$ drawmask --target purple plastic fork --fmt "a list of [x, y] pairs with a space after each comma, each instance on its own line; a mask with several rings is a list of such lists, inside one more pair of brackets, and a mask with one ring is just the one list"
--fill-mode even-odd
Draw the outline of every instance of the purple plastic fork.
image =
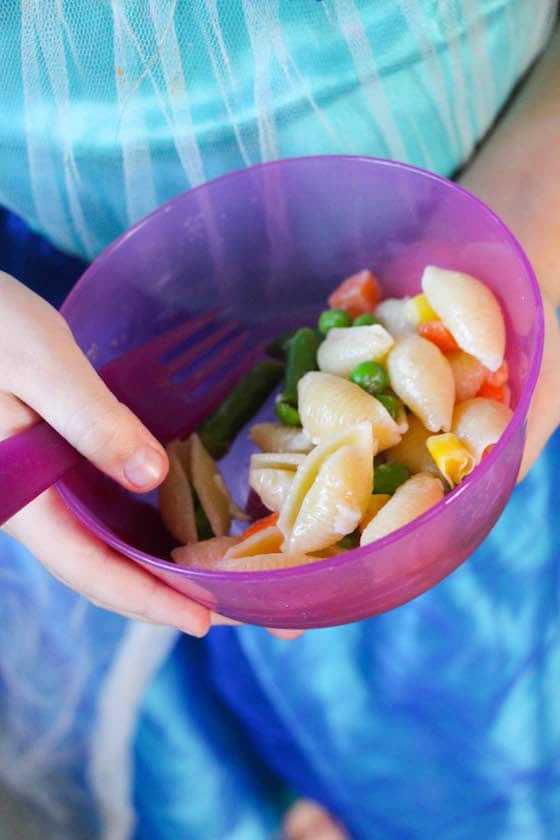
[[[99, 372], [111, 391], [136, 414], [162, 443], [191, 432], [219, 403], [233, 386], [251, 366], [262, 351], [262, 346], [255, 346], [254, 338], [236, 322], [224, 322], [219, 319], [220, 311], [216, 309], [196, 316], [105, 365]], [[2, 524], [59, 479], [83, 457], [51, 427], [42, 422], [35, 426], [0, 442], [0, 524]]]

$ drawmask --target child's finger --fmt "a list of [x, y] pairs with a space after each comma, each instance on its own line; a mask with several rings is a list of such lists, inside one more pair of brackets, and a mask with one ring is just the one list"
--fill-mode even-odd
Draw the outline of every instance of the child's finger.
[[164, 479], [168, 466], [166, 452], [145, 427], [107, 388], [77, 345], [62, 317], [43, 300], [5, 273], [0, 272], [0, 312], [3, 328], [0, 344], [0, 388], [9, 390], [39, 414], [77, 449], [100, 469], [128, 488], [139, 491], [146, 491], [158, 485]]
[[0, 416], [1, 420], [0, 433], [0, 440], [3, 440], [22, 431], [35, 423], [39, 420], [38, 415], [28, 406], [12, 394], [8, 394], [0, 391]]
[[210, 610], [172, 589], [130, 560], [113, 551], [81, 526], [65, 506], [55, 490], [50, 489], [11, 519], [5, 529], [22, 542], [45, 566], [49, 571], [66, 585], [80, 593], [98, 606], [140, 620], [175, 627], [188, 634], [201, 637], [205, 635], [210, 625]]

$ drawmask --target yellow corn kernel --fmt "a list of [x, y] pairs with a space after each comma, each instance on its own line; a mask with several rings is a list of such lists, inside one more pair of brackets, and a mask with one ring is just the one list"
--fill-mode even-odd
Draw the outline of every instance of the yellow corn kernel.
[[471, 473], [475, 465], [475, 459], [465, 443], [452, 433], [445, 433], [427, 437], [426, 445], [439, 470], [452, 488], [461, 482], [464, 477]]
[[436, 312], [433, 310], [424, 294], [419, 294], [406, 302], [404, 310], [405, 316], [408, 322], [415, 328], [421, 323], [440, 320]]
[[368, 503], [368, 506], [359, 526], [360, 531], [364, 530], [373, 518], [389, 500], [392, 497], [388, 494], [372, 494]]

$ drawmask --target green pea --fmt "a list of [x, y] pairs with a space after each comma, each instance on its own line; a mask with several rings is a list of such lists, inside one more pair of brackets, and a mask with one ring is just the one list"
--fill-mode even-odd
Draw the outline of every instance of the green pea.
[[276, 412], [278, 417], [284, 425], [291, 426], [300, 426], [301, 424], [300, 416], [298, 410], [287, 402], [281, 401], [276, 404]]
[[370, 313], [365, 313], [356, 317], [353, 321], [352, 326], [364, 326], [380, 324], [380, 320]]
[[399, 486], [409, 479], [410, 473], [408, 469], [403, 465], [397, 462], [387, 462], [374, 468], [374, 492], [377, 494], [393, 494]]
[[401, 408], [401, 404], [399, 400], [395, 397], [389, 394], [376, 394], [376, 399], [378, 399], [383, 405], [395, 421], [397, 420]]
[[341, 309], [331, 309], [323, 311], [320, 316], [318, 324], [319, 329], [322, 334], [326, 335], [330, 329], [348, 327], [351, 325], [352, 321], [349, 313]]
[[338, 545], [342, 548], [348, 550], [358, 547], [360, 543], [360, 533], [358, 529], [340, 539]]
[[350, 375], [350, 380], [372, 395], [381, 394], [389, 385], [389, 378], [386, 370], [380, 363], [373, 361], [367, 361], [359, 364], [354, 368]]

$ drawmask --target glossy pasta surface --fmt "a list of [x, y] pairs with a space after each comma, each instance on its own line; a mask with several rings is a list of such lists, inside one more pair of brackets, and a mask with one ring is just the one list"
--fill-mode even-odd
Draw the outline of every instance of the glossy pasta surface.
[[[248, 433], [256, 448], [250, 459], [247, 486], [270, 514], [254, 522], [240, 539], [227, 536], [236, 509], [217, 466], [196, 435], [169, 447], [170, 473], [160, 492], [161, 513], [172, 535], [187, 545], [175, 550], [173, 559], [188, 566], [226, 571], [255, 571], [288, 568], [335, 556], [360, 545], [368, 545], [406, 525], [430, 509], [472, 472], [503, 434], [513, 416], [505, 395], [509, 393], [504, 320], [498, 300], [480, 280], [462, 272], [427, 266], [414, 297], [378, 299], [382, 283], [371, 271], [358, 272], [345, 280], [329, 299], [338, 305], [322, 313], [316, 331], [309, 327], [295, 331], [285, 343], [285, 386], [275, 400], [279, 421], [254, 423]], [[195, 505], [201, 504], [215, 537], [197, 542]]]
[[401, 340], [390, 353], [388, 359], [388, 369], [393, 390], [430, 431], [450, 431], [455, 398], [455, 386], [450, 364], [441, 351], [433, 344], [420, 336], [414, 335]]
[[504, 320], [499, 303], [490, 289], [477, 279], [467, 274], [430, 266], [425, 269], [422, 279], [422, 288], [430, 304], [452, 334], [460, 348], [476, 358], [491, 371], [496, 371], [503, 362], [506, 341]]
[[365, 422], [370, 423], [377, 451], [393, 446], [400, 441], [401, 437], [397, 424], [382, 404], [355, 384], [340, 377], [320, 372], [312, 372], [305, 375], [300, 382], [298, 387], [300, 415], [304, 431], [315, 445], [323, 442], [333, 435], [356, 423]]
[[444, 494], [442, 482], [433, 475], [425, 473], [418, 473], [401, 486], [390, 499], [372, 519], [362, 534], [360, 545], [366, 545], [391, 533], [407, 524], [428, 510], [440, 501]]
[[356, 529], [366, 510], [373, 486], [373, 466], [374, 448], [370, 423], [361, 423], [331, 437], [309, 455], [299, 469], [288, 496], [280, 514], [278, 525], [285, 537], [283, 549], [289, 551], [318, 551], [331, 545]]

